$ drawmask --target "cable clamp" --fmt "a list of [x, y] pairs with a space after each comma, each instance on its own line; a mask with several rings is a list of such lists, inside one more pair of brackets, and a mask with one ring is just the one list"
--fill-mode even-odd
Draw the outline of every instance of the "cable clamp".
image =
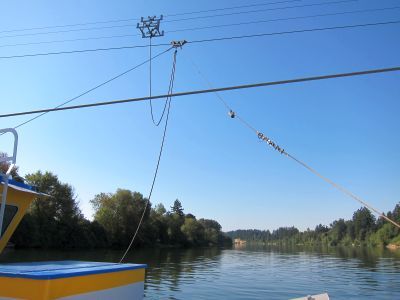
[[235, 113], [233, 110], [230, 110], [228, 113], [228, 114], [231, 118], [235, 118], [236, 114]]
[[286, 154], [285, 150], [278, 145], [268, 137], [262, 133], [257, 131], [257, 135], [259, 139], [264, 141], [273, 148], [277, 151], [282, 154]]
[[186, 40], [182, 40], [180, 41], [172, 41], [171, 43], [172, 47], [176, 49], [178, 48], [182, 49], [182, 46], [186, 44], [187, 42]]

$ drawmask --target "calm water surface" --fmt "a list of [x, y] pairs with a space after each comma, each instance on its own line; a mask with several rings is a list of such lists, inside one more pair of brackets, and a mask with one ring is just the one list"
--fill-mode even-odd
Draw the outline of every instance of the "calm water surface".
[[[312, 249], [304, 248], [254, 247], [249, 246], [239, 249], [218, 249], [214, 248], [198, 249], [146, 249], [134, 250], [128, 258], [127, 262], [148, 264], [145, 289], [146, 299], [287, 299], [313, 294], [328, 292], [332, 299], [400, 299], [400, 253], [381, 249], [356, 248]], [[121, 251], [72, 251], [60, 252], [40, 250], [9, 250], [0, 257], [0, 262], [11, 262], [67, 259], [101, 261], [118, 261]]]

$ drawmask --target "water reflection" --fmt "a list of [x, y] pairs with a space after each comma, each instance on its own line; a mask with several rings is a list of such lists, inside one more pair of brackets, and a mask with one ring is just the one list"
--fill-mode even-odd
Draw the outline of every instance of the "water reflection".
[[[176, 292], [180, 290], [181, 281], [184, 280], [186, 284], [195, 283], [199, 277], [213, 280], [218, 275], [211, 270], [218, 270], [221, 257], [222, 249], [218, 248], [195, 248], [191, 249], [160, 248], [156, 249], [137, 249], [130, 252], [124, 262], [129, 263], [141, 263], [149, 265], [146, 273], [145, 290], [149, 289], [153, 291], [162, 291], [164, 295], [166, 291]], [[98, 250], [78, 251], [30, 250], [7, 250], [0, 257], [0, 263], [11, 262], [36, 261], [69, 260], [101, 261], [114, 262], [118, 262], [122, 254], [121, 251]], [[171, 293], [170, 297], [174, 298]]]
[[141, 251], [137, 251], [130, 254], [127, 259], [126, 262], [146, 263], [149, 267], [146, 276], [146, 282], [145, 289], [163, 290], [178, 291], [182, 280], [187, 284], [194, 283], [199, 277], [202, 278], [204, 277], [211, 278], [216, 275], [211, 271], [219, 268], [222, 250], [218, 248], [197, 248], [195, 249], [187, 249], [183, 251], [180, 249], [152, 249]]
[[[247, 244], [246, 246], [235, 249], [201, 248], [193, 249], [134, 249], [127, 258], [126, 262], [148, 264], [145, 287], [146, 299], [226, 299], [229, 295], [229, 299], [288, 299], [316, 293], [328, 292], [333, 299], [352, 299], [356, 298], [383, 299], [400, 299], [400, 251], [392, 252], [386, 249], [353, 247], [343, 247], [263, 246]], [[121, 251], [109, 251], [99, 250], [82, 251], [10, 250], [0, 257], [0, 262], [21, 261], [56, 260], [70, 259], [75, 260], [110, 261], [117, 262], [122, 255]]]
[[358, 268], [366, 268], [372, 271], [376, 270], [382, 262], [389, 261], [392, 266], [399, 267], [400, 261], [400, 251], [394, 251], [379, 247], [374, 248], [370, 247], [339, 247], [317, 246], [282, 245], [268, 245], [248, 244], [239, 248], [234, 248], [240, 250], [256, 252], [261, 252], [278, 253], [282, 255], [288, 254], [289, 258], [295, 255], [299, 255], [303, 254], [310, 255], [321, 258], [326, 257], [334, 257], [342, 260], [343, 262], [350, 261], [356, 262]]

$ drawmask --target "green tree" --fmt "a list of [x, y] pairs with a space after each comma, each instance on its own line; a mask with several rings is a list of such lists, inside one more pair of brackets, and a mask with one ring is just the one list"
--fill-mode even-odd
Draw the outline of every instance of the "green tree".
[[329, 235], [331, 239], [331, 243], [332, 245], [336, 245], [340, 243], [345, 236], [346, 234], [347, 227], [345, 222], [344, 219], [340, 219], [335, 221], [331, 224], [331, 228], [329, 234]]
[[177, 198], [174, 202], [173, 206], [171, 208], [171, 212], [176, 214], [180, 216], [181, 217], [185, 216], [184, 215], [183, 208], [181, 203]]
[[199, 222], [204, 228], [204, 238], [207, 242], [207, 243], [215, 245], [220, 244], [221, 244], [222, 240], [223, 240], [221, 230], [221, 226], [217, 221], [208, 219], [200, 219]]
[[154, 209], [152, 209], [150, 216], [150, 220], [152, 228], [152, 233], [154, 234], [155, 238], [154, 238], [157, 243], [166, 244], [170, 243], [169, 242], [168, 230], [167, 217], [166, 210], [163, 204], [159, 203], [161, 204], [156, 205]]
[[177, 213], [168, 213], [167, 216], [166, 220], [168, 229], [167, 228], [168, 239], [171, 244], [178, 245], [182, 245], [186, 244], [186, 238], [184, 234], [182, 233], [181, 228], [185, 221], [185, 218]]
[[200, 245], [204, 244], [204, 227], [194, 218], [188, 217], [190, 218], [185, 218], [184, 224], [181, 226], [181, 230], [184, 235], [185, 235], [186, 239], [189, 243], [189, 244], [196, 245]]
[[[400, 203], [398, 203], [390, 214], [389, 218], [390, 217], [393, 220], [398, 223], [400, 223]], [[395, 226], [394, 231], [396, 235], [400, 235], [400, 229], [396, 227]]]
[[356, 238], [360, 241], [365, 241], [367, 234], [373, 232], [375, 228], [375, 223], [376, 219], [375, 218], [372, 214], [369, 209], [368, 209], [364, 207], [356, 211], [353, 215], [352, 222], [353, 220], [355, 238]]
[[167, 211], [166, 210], [166, 209], [162, 203], [158, 204], [157, 204], [154, 209], [154, 211], [155, 211], [157, 215], [161, 216], [165, 215]]
[[[115, 194], [107, 194], [103, 193], [96, 195], [94, 199], [90, 200], [95, 212], [94, 218], [106, 231], [108, 239], [112, 246], [117, 247], [122, 247], [128, 245], [139, 223], [140, 218], [146, 206], [147, 200], [140, 193], [122, 189], [118, 189]], [[142, 228], [138, 233], [137, 240], [136, 239], [137, 244], [144, 244], [148, 242], [149, 224], [147, 224], [149, 217], [151, 208], [151, 204], [149, 203], [144, 216]]]
[[395, 230], [392, 224], [386, 223], [379, 230], [369, 236], [369, 244], [373, 246], [386, 246], [395, 235]]
[[[60, 182], [57, 176], [50, 172], [43, 173], [39, 171], [32, 174], [28, 174], [26, 178], [29, 184], [36, 186], [39, 191], [50, 196], [47, 197], [40, 197], [34, 200], [27, 214], [21, 223], [20, 226], [14, 235], [13, 240], [17, 242], [17, 246], [53, 247], [60, 248], [76, 248], [85, 247], [89, 244], [84, 237], [86, 233], [84, 229], [80, 226], [85, 220], [78, 206], [72, 186]], [[27, 235], [31, 238], [26, 239]]]

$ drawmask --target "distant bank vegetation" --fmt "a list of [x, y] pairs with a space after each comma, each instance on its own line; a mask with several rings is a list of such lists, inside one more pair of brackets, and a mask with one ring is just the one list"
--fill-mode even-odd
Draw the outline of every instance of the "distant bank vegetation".
[[[147, 201], [141, 193], [123, 189], [119, 189], [114, 193], [101, 193], [95, 196], [91, 203], [95, 211], [93, 221], [86, 219], [79, 208], [74, 191], [71, 185], [60, 182], [57, 176], [50, 172], [43, 173], [39, 171], [25, 176], [28, 184], [36, 186], [37, 190], [50, 196], [46, 198], [38, 198], [33, 203], [14, 234], [11, 241], [16, 247], [43, 248], [113, 248], [122, 249], [128, 245], [137, 227]], [[173, 206], [168, 211], [161, 203], [153, 207], [150, 202], [144, 216], [142, 227], [139, 231], [134, 246], [160, 246], [189, 247], [196, 246], [231, 245], [232, 240], [221, 232], [221, 226], [217, 221], [208, 219], [198, 219], [192, 214], [185, 214], [180, 200], [175, 200]], [[21, 180], [16, 171], [13, 178]], [[3, 164], [0, 169], [4, 170], [8, 167]]]
[[[381, 219], [376, 220], [375, 216], [366, 208], [359, 208], [353, 215], [351, 220], [340, 219], [335, 221], [328, 226], [320, 225], [316, 226], [314, 230], [308, 229], [302, 232], [294, 227], [282, 227], [272, 231], [266, 230], [238, 230], [226, 232], [232, 239], [239, 238], [248, 242], [252, 242], [268, 244], [284, 244], [307, 245], [315, 245], [319, 244], [332, 246], [341, 245], [347, 246], [354, 245], [387, 246], [394, 248], [400, 247], [400, 230], [391, 224]], [[400, 223], [400, 204], [397, 204], [393, 210], [387, 213], [388, 217]]]

